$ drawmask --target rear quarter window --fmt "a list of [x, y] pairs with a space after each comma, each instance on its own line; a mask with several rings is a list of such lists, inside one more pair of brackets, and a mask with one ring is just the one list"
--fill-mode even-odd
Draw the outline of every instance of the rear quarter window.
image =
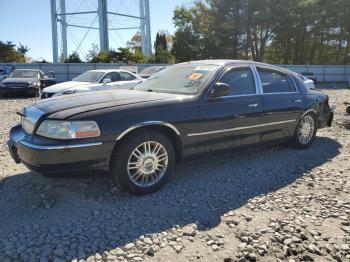
[[258, 68], [258, 72], [260, 77], [263, 89], [264, 94], [283, 93], [297, 92], [297, 91], [293, 82], [293, 81], [289, 75], [275, 70]]

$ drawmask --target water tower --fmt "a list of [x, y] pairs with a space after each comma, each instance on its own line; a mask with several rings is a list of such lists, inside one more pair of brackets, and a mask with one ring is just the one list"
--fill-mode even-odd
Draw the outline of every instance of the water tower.
[[[73, 34], [69, 35], [76, 46], [76, 51], [80, 51], [83, 42], [90, 31], [94, 30], [98, 31], [98, 41], [100, 50], [110, 50], [110, 35], [113, 31], [116, 33], [122, 30], [130, 30], [139, 31], [141, 35], [141, 40], [142, 52], [147, 56], [152, 55], [150, 20], [150, 13], [149, 0], [128, 0], [126, 4], [121, 1], [125, 0], [113, 0], [113, 4], [120, 2], [126, 7], [129, 3], [134, 3], [137, 7], [134, 6], [130, 12], [126, 14], [125, 10], [121, 11], [118, 10], [119, 7], [113, 6], [110, 0], [83, 0], [77, 8], [71, 11], [66, 8], [66, 0], [50, 0], [51, 8], [52, 42], [53, 58], [53, 62], [57, 63], [60, 55], [65, 60], [68, 56], [68, 48], [67, 33], [70, 28], [85, 30], [85, 33], [80, 41], [76, 40]], [[115, 27], [110, 22], [110, 18], [118, 16], [132, 20], [132, 23]], [[87, 24], [75, 23], [69, 21], [74, 21], [74, 18], [84, 20]], [[85, 3], [87, 10], [81, 10]]]

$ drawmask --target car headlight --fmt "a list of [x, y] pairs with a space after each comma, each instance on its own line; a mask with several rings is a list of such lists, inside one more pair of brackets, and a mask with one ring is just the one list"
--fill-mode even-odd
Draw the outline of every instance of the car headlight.
[[30, 84], [29, 82], [29, 87], [32, 88], [39, 87], [39, 83], [37, 82], [31, 82]]
[[100, 136], [100, 131], [98, 126], [96, 122], [92, 121], [71, 121], [49, 120], [44, 120], [40, 125], [36, 132], [38, 135], [49, 138], [58, 139], [70, 139], [87, 138], [96, 137]]

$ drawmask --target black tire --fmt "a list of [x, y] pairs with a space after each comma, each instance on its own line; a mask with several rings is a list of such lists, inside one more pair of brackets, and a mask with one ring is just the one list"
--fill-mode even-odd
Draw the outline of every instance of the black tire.
[[350, 106], [347, 106], [346, 110], [347, 114], [350, 114]]
[[[316, 115], [313, 113], [308, 113], [301, 118], [295, 130], [293, 140], [293, 146], [300, 149], [305, 149], [311, 146], [315, 139], [317, 131], [318, 126]], [[313, 124], [314, 126], [312, 136], [310, 140], [308, 140], [305, 144], [305, 140], [304, 143], [299, 135], [299, 132], [301, 128], [302, 123], [305, 118], [311, 119], [313, 120]]]
[[[147, 129], [141, 129], [135, 131], [131, 134], [119, 144], [116, 147], [111, 158], [110, 171], [112, 177], [114, 181], [120, 185], [127, 191], [132, 194], [137, 195], [144, 195], [152, 193], [156, 191], [161, 188], [164, 184], [170, 177], [173, 172], [175, 163], [175, 153], [173, 145], [167, 136], [160, 132], [155, 130]], [[155, 142], [161, 144], [166, 151], [168, 158], [167, 162], [167, 166], [164, 173], [159, 180], [155, 184], [148, 186], [140, 186], [133, 182], [129, 175], [128, 168], [128, 162], [131, 157], [133, 151], [139, 146], [144, 143], [149, 141]]]

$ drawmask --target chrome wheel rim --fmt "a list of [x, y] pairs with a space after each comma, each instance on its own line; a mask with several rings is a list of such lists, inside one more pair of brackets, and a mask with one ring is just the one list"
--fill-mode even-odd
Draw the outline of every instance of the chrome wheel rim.
[[152, 141], [147, 141], [137, 146], [132, 152], [128, 160], [127, 170], [130, 180], [136, 185], [142, 187], [148, 187], [153, 185], [160, 181], [164, 175], [167, 169], [168, 163], [168, 155], [166, 150], [164, 146], [158, 142]]
[[308, 144], [311, 140], [313, 136], [314, 132], [314, 120], [312, 116], [308, 115], [306, 115], [301, 121], [299, 127], [298, 133], [299, 141], [303, 144]]

